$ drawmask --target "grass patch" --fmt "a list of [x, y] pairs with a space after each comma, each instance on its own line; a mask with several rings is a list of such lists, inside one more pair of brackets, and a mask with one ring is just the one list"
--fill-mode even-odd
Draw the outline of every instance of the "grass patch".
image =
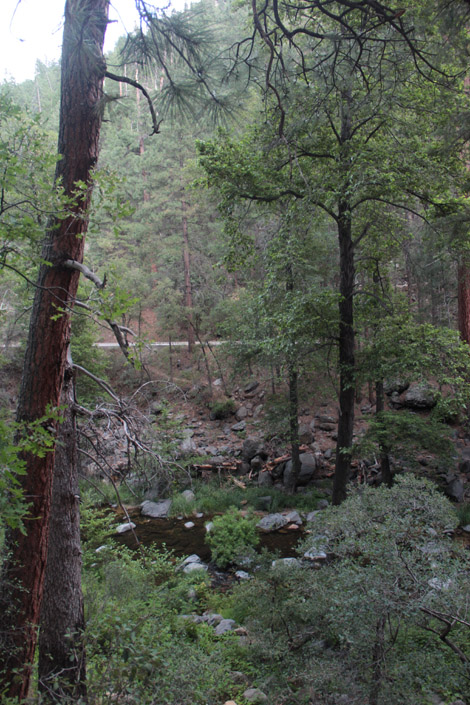
[[261, 510], [266, 504], [260, 498], [271, 497], [270, 512], [276, 512], [288, 509], [295, 509], [308, 512], [316, 509], [318, 500], [324, 496], [315, 489], [305, 494], [292, 495], [276, 489], [270, 488], [249, 487], [245, 489], [235, 486], [232, 482], [228, 481], [221, 486], [217, 480], [212, 482], [195, 482], [193, 488], [195, 499], [188, 502], [180, 493], [173, 496], [171, 511], [172, 516], [184, 515], [188, 516], [195, 511], [211, 514], [224, 512], [232, 508], [239, 509], [250, 509]]

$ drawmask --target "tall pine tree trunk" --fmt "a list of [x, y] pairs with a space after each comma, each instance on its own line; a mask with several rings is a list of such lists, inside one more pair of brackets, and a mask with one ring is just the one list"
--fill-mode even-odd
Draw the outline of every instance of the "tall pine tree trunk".
[[39, 689], [44, 699], [50, 702], [62, 702], [65, 697], [86, 702], [86, 667], [83, 637], [84, 625], [83, 603], [81, 585], [81, 566], [80, 521], [78, 475], [78, 454], [74, 405], [74, 385], [73, 370], [71, 361], [67, 364], [61, 398], [61, 405], [65, 408], [63, 421], [58, 430], [55, 458], [47, 564], [40, 622], [38, 675]]
[[470, 264], [462, 258], [458, 266], [458, 326], [460, 335], [462, 340], [470, 344]]
[[[59, 406], [70, 334], [70, 311], [77, 292], [79, 272], [64, 265], [67, 260], [82, 261], [88, 221], [87, 211], [90, 203], [92, 171], [97, 162], [102, 114], [103, 80], [106, 67], [102, 51], [107, 22], [108, 0], [66, 0], [62, 56], [61, 98], [58, 150], [62, 157], [56, 167], [56, 179], [70, 197], [75, 193], [77, 181], [88, 187], [77, 197], [70, 216], [52, 223], [45, 238], [42, 254], [43, 264], [40, 269], [32, 313], [16, 419], [27, 422], [42, 418], [50, 408]], [[54, 460], [54, 453], [50, 452], [43, 457], [32, 454], [25, 455], [26, 473], [21, 479], [25, 498], [29, 505], [24, 534], [17, 530], [9, 531], [5, 541], [8, 554], [3, 566], [0, 589], [0, 690], [10, 697], [19, 699], [27, 697], [36, 644], [47, 557]]]

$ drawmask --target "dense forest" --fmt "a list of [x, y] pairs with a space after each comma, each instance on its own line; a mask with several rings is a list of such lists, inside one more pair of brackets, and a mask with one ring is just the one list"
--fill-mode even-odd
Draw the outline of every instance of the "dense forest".
[[404, 8], [374, 0], [202, 0], [178, 11], [135, 0], [140, 23], [104, 57], [108, 0], [65, 0], [62, 61], [37, 65], [34, 80], [0, 85], [0, 667], [1, 704], [162, 705], [470, 705], [470, 367], [469, 42], [470, 6], [466, 0], [415, 0]]

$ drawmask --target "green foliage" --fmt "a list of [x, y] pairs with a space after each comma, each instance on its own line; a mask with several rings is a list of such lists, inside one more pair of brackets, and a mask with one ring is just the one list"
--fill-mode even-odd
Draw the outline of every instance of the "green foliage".
[[458, 507], [456, 509], [458, 520], [460, 526], [466, 526], [470, 525], [470, 503], [466, 502]]
[[51, 410], [43, 417], [28, 423], [15, 423], [10, 420], [0, 419], [0, 513], [1, 519], [0, 528], [3, 529], [7, 526], [24, 531], [23, 520], [28, 510], [28, 505], [24, 500], [20, 477], [25, 474], [25, 461], [21, 454], [31, 454], [39, 457], [43, 457], [54, 449], [55, 436], [50, 423], [61, 421], [60, 412]]
[[221, 420], [228, 418], [234, 414], [236, 409], [235, 403], [233, 399], [229, 398], [229, 399], [215, 401], [210, 404], [211, 414], [214, 419]]
[[363, 457], [372, 453], [379, 454], [381, 449], [403, 460], [406, 465], [417, 466], [416, 456], [425, 450], [436, 455], [444, 467], [453, 463], [453, 455], [454, 451], [449, 427], [441, 422], [433, 416], [423, 417], [417, 414], [404, 410], [399, 412], [387, 411], [379, 414], [370, 419], [366, 432], [354, 449], [355, 455]]
[[[72, 359], [75, 364], [79, 365], [99, 378], [106, 380], [106, 372], [108, 365], [106, 354], [95, 345], [97, 341], [97, 333], [92, 321], [86, 316], [76, 313], [72, 318], [72, 328], [71, 345]], [[96, 400], [97, 397], [103, 396], [104, 392], [94, 381], [84, 374], [77, 374], [76, 389], [77, 399], [82, 403], [89, 403]]]
[[378, 694], [378, 703], [427, 703], [429, 692], [462, 692], [468, 675], [466, 667], [430, 628], [442, 632], [446, 625], [430, 615], [457, 616], [450, 641], [468, 652], [468, 627], [465, 622], [468, 557], [449, 538], [446, 532], [457, 524], [451, 505], [430, 482], [407, 475], [398, 478], [394, 488], [362, 488], [338, 507], [329, 508], [315, 517], [302, 550], [314, 553], [324, 551], [328, 557], [320, 569], [279, 565], [255, 576], [253, 580], [237, 589], [236, 602], [245, 606], [245, 618], [255, 649], [254, 658], [263, 653], [266, 659], [263, 684], [270, 689], [271, 700], [276, 700], [276, 689], [283, 690], [288, 672], [295, 672], [300, 682], [311, 687], [328, 702], [336, 702], [341, 692], [360, 700]]
[[212, 558], [218, 567], [223, 568], [232, 563], [255, 547], [259, 541], [259, 539], [256, 529], [256, 521], [250, 517], [243, 516], [241, 512], [234, 509], [231, 509], [224, 514], [213, 519], [211, 531], [206, 535], [206, 541], [210, 547]]
[[84, 583], [87, 618], [87, 663], [89, 696], [107, 705], [119, 698], [145, 705], [157, 702], [179, 705], [217, 705], [231, 697], [238, 689], [231, 681], [231, 671], [247, 669], [246, 658], [233, 636], [215, 637], [213, 628], [205, 624], [195, 624], [178, 615], [194, 611], [202, 611], [206, 605], [208, 580], [205, 575], [197, 574], [185, 575], [176, 569], [170, 555], [147, 548], [135, 554], [121, 548], [104, 553], [102, 562], [87, 570]]
[[195, 510], [211, 515], [231, 509], [244, 509], [251, 508], [255, 510], [260, 510], [260, 498], [270, 496], [271, 500], [270, 510], [274, 512], [289, 508], [294, 508], [308, 512], [315, 510], [319, 495], [316, 490], [305, 494], [286, 494], [281, 490], [270, 488], [248, 486], [244, 489], [235, 485], [229, 480], [223, 485], [216, 481], [210, 482], [193, 482], [193, 487], [196, 497], [194, 501], [190, 502], [181, 497], [180, 493], [173, 496], [171, 510], [172, 517], [181, 514], [189, 515]]

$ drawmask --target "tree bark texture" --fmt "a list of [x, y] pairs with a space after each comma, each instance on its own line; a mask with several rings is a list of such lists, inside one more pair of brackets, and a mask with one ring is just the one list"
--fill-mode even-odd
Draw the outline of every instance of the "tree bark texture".
[[[391, 487], [393, 483], [393, 475], [390, 462], [389, 449], [381, 442], [379, 446], [380, 450], [380, 462], [382, 481], [389, 487]], [[376, 393], [376, 416], [378, 416], [385, 411], [385, 403], [384, 386], [382, 380], [378, 380], [375, 385]]]
[[351, 93], [350, 89], [346, 88], [343, 96], [341, 130], [341, 167], [343, 174], [343, 187], [338, 203], [338, 213], [337, 224], [340, 260], [339, 340], [339, 355], [340, 377], [339, 402], [340, 409], [337, 444], [335, 473], [333, 487], [332, 504], [339, 505], [346, 497], [347, 483], [349, 479], [354, 422], [355, 386], [355, 370], [354, 293], [355, 264], [352, 234], [352, 213], [349, 194], [350, 184], [349, 172], [350, 166], [350, 141], [353, 134], [350, 115]]
[[288, 490], [292, 492], [296, 490], [301, 467], [299, 444], [298, 401], [298, 373], [295, 365], [289, 365], [289, 377], [288, 381], [289, 391], [289, 417], [290, 439], [292, 462], [292, 470], [289, 482]]
[[463, 341], [470, 345], [470, 265], [466, 260], [461, 260], [458, 267], [458, 325], [460, 335]]
[[193, 302], [192, 296], [191, 273], [191, 266], [189, 240], [187, 213], [187, 203], [183, 198], [182, 203], [182, 211], [183, 215], [182, 219], [183, 241], [183, 256], [185, 291], [184, 301], [189, 322], [187, 329], [188, 352], [192, 352], [195, 341], [192, 312]]
[[81, 585], [81, 568], [80, 521], [78, 475], [78, 455], [74, 403], [74, 382], [73, 369], [70, 361], [66, 368], [60, 404], [65, 408], [64, 419], [58, 430], [55, 458], [46, 573], [41, 609], [39, 643], [38, 680], [40, 693], [47, 702], [63, 702], [65, 697], [86, 702], [86, 668], [83, 638], [84, 624], [83, 603]]
[[[61, 97], [58, 150], [62, 157], [56, 167], [56, 179], [68, 196], [74, 195], [77, 180], [86, 185], [85, 191], [78, 196], [69, 217], [52, 222], [44, 239], [42, 257], [48, 264], [41, 265], [34, 301], [16, 419], [26, 422], [42, 418], [50, 408], [59, 406], [70, 334], [70, 311], [77, 292], [79, 272], [62, 265], [68, 259], [82, 262], [90, 201], [92, 172], [98, 157], [103, 80], [106, 67], [102, 50], [107, 21], [108, 0], [66, 0], [62, 56]], [[0, 688], [11, 697], [20, 699], [27, 696], [35, 650], [46, 564], [51, 502], [54, 453], [50, 452], [43, 457], [25, 455], [27, 473], [21, 478], [25, 499], [31, 504], [25, 522], [26, 534], [11, 530], [5, 540], [9, 555], [3, 567], [0, 589]]]
[[354, 280], [355, 271], [354, 258], [354, 250], [351, 233], [351, 224], [350, 213], [345, 204], [340, 204], [340, 216], [338, 222], [338, 227], [340, 258], [340, 269], [339, 336], [339, 352], [340, 380], [339, 399], [340, 413], [339, 417], [335, 473], [334, 477], [332, 503], [336, 505], [340, 504], [346, 497], [346, 488], [350, 473], [350, 452], [352, 444], [354, 423], [355, 381], [354, 369], [355, 365], [354, 347], [355, 343], [353, 306]]

